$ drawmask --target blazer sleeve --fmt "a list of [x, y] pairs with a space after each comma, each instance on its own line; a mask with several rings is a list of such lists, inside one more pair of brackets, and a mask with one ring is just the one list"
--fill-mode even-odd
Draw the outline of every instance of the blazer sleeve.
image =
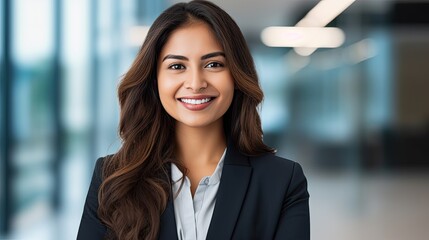
[[283, 201], [281, 213], [276, 232], [275, 239], [290, 240], [310, 240], [310, 228], [309, 205], [309, 195], [307, 189], [307, 181], [301, 167], [298, 163], [294, 163], [292, 176]]
[[107, 229], [105, 225], [103, 225], [99, 218], [97, 213], [98, 207], [98, 191], [101, 184], [101, 171], [102, 163], [104, 158], [99, 158], [96, 163], [92, 178], [86, 199], [82, 216], [77, 236], [77, 240], [93, 240], [104, 239], [106, 234]]

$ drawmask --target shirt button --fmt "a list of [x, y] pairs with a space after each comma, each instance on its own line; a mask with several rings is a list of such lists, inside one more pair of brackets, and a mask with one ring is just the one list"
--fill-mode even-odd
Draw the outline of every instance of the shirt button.
[[204, 180], [204, 184], [208, 185], [209, 183], [209, 178], [205, 178]]

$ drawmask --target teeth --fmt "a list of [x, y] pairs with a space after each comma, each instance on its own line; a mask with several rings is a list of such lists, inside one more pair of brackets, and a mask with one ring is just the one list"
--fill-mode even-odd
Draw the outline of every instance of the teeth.
[[210, 101], [211, 99], [212, 98], [196, 99], [191, 99], [181, 98], [180, 100], [185, 103], [196, 105], [202, 104]]

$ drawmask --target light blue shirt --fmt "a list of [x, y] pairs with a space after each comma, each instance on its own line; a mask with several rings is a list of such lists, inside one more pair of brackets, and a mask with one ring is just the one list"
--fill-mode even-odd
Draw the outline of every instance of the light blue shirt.
[[[202, 178], [196, 190], [193, 199], [191, 192], [191, 184], [189, 178], [185, 177], [183, 186], [178, 195], [174, 200], [174, 210], [176, 222], [178, 238], [180, 240], [202, 240], [206, 239], [216, 200], [216, 196], [218, 189], [221, 176], [226, 149], [225, 150], [215, 170], [211, 176], [207, 176]], [[183, 174], [173, 162], [171, 165], [171, 175], [173, 182], [173, 195], [175, 196], [180, 187], [181, 182], [180, 179]]]

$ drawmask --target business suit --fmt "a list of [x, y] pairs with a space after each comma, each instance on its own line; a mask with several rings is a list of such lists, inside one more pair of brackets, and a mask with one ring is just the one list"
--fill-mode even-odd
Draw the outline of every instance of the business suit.
[[[270, 154], [266, 154], [256, 157], [249, 157], [241, 154], [229, 143], [225, 159], [220, 184], [217, 195], [215, 207], [207, 235], [207, 239], [219, 240], [228, 239], [264, 239], [305, 240], [310, 239], [309, 212], [308, 201], [307, 182], [299, 164]], [[86, 201], [77, 239], [82, 240], [91, 240], [102, 239], [106, 232], [106, 227], [101, 224], [96, 214], [98, 206], [97, 192], [101, 182], [100, 175], [102, 158], [97, 161], [91, 184]], [[173, 202], [170, 197], [165, 211], [162, 215], [158, 239], [165, 240], [177, 239], [176, 224], [174, 214]]]

